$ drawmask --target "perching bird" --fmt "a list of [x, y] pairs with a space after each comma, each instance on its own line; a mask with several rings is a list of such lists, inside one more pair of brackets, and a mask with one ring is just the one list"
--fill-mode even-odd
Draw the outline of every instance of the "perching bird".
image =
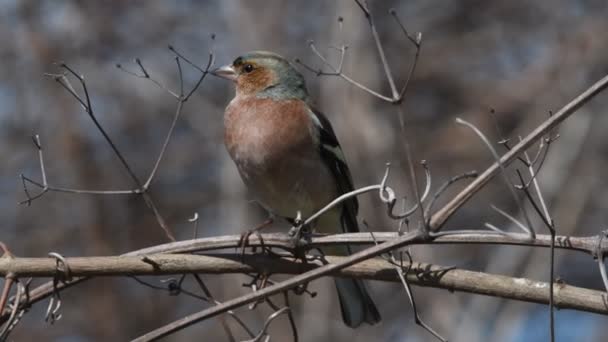
[[[283, 57], [269, 52], [255, 51], [236, 58], [233, 63], [216, 69], [214, 74], [236, 82], [236, 95], [225, 109], [224, 124], [224, 139], [225, 145], [245, 184], [259, 203], [272, 214], [293, 221], [299, 211], [305, 219], [342, 194], [353, 190], [352, 178], [336, 136], [327, 118], [313, 107], [302, 75]], [[355, 279], [335, 278], [344, 324], [354, 328], [365, 322], [373, 325], [381, 320], [380, 315], [363, 282]], [[358, 209], [358, 201], [353, 197], [320, 217], [312, 226], [322, 233], [359, 232], [356, 216]], [[331, 250], [343, 256], [351, 253], [348, 247], [342, 247]]]

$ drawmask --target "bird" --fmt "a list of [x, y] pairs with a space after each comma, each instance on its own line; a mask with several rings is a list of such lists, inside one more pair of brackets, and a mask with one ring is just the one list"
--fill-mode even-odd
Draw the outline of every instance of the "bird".
[[[233, 81], [236, 85], [236, 95], [226, 107], [224, 115], [224, 144], [244, 183], [257, 202], [272, 215], [281, 217], [292, 223], [299, 214], [307, 218], [339, 196], [354, 189], [352, 177], [336, 135], [327, 117], [316, 109], [307, 89], [304, 78], [290, 62], [278, 54], [265, 51], [252, 51], [239, 56], [230, 64], [215, 69], [212, 74]], [[364, 323], [372, 325], [380, 321], [381, 317], [363, 282], [357, 279], [335, 278], [343, 322], [349, 327], [355, 328]], [[357, 220], [358, 204], [356, 197], [352, 197], [318, 218], [312, 225], [315, 230], [324, 233], [359, 232]], [[332, 247], [331, 252], [340, 255], [351, 254], [350, 247]]]

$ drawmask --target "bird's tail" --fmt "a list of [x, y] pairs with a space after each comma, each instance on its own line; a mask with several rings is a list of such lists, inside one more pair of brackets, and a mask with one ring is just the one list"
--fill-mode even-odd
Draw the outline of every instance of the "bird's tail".
[[380, 315], [375, 305], [367, 291], [363, 281], [355, 279], [340, 278], [336, 278], [335, 282], [337, 290], [343, 319], [345, 324], [354, 329], [363, 323], [374, 324], [378, 323], [381, 319]]
[[[358, 279], [348, 278], [335, 278], [335, 284], [337, 289], [340, 306], [343, 320], [346, 325], [352, 328], [356, 328], [363, 323], [367, 323], [372, 325], [377, 323], [382, 319], [377, 308], [367, 291], [364, 281]], [[324, 249], [325, 252], [331, 255], [338, 255], [345, 256], [351, 254], [350, 248], [345, 246], [332, 246]]]
[[[362, 280], [343, 278], [336, 278], [335, 280], [344, 323], [351, 328], [355, 328], [365, 322], [372, 325], [377, 323], [382, 319], [376, 306], [367, 291], [365, 284]], [[358, 232], [359, 228], [356, 218], [356, 213], [358, 208], [358, 204], [355, 199], [345, 202], [341, 217], [341, 225], [344, 232]], [[342, 255], [351, 255], [351, 246], [339, 247]]]
[[[364, 281], [350, 278], [335, 278], [335, 282], [338, 294], [343, 320], [346, 325], [352, 328], [356, 328], [363, 323], [367, 323], [372, 325], [377, 323], [382, 319], [376, 306], [368, 293]], [[338, 219], [330, 214], [320, 217], [318, 224], [322, 231], [328, 232], [341, 226], [343, 232], [354, 232], [358, 231], [358, 227], [356, 219], [356, 207], [351, 211], [343, 211]], [[351, 246], [332, 246], [323, 249], [324, 252], [330, 255], [335, 255], [346, 256], [351, 254]]]

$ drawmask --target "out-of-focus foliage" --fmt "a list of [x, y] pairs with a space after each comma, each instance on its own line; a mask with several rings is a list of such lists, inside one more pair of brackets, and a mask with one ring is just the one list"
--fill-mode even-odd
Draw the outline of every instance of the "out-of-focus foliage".
[[[166, 241], [159, 226], [139, 196], [110, 197], [49, 193], [28, 207], [17, 203], [25, 198], [18, 174], [39, 178], [37, 154], [29, 136], [39, 133], [44, 147], [49, 181], [52, 185], [88, 189], [130, 189], [129, 177], [79, 105], [44, 72], [58, 72], [54, 62], [66, 62], [86, 77], [97, 117], [141, 178], [150, 172], [174, 113], [175, 101], [151, 83], [116, 70], [116, 62], [137, 71], [132, 59], [139, 56], [152, 75], [177, 90], [178, 78], [172, 55], [166, 48], [169, 44], [204, 66], [213, 32], [218, 63], [228, 63], [241, 53], [255, 49], [270, 50], [320, 66], [305, 42], [310, 39], [337, 61], [338, 54], [327, 46], [348, 43], [344, 72], [375, 89], [389, 92], [365, 18], [354, 3], [347, 1], [218, 1], [214, 2], [170, 1], [4, 1], [0, 1], [0, 212], [1, 239], [19, 256], [43, 256], [52, 250], [68, 256], [113, 255]], [[477, 124], [494, 142], [505, 136], [517, 139], [608, 71], [608, 9], [605, 1], [466, 1], [372, 1], [371, 5], [393, 71], [402, 82], [415, 52], [387, 12], [393, 6], [410, 32], [423, 32], [423, 48], [412, 86], [404, 104], [408, 129], [415, 158], [429, 160], [435, 186], [459, 173], [488, 166], [492, 157], [472, 133], [453, 122], [457, 116]], [[187, 103], [151, 191], [163, 215], [181, 240], [192, 236], [192, 225], [186, 220], [198, 211], [200, 235], [235, 234], [261, 221], [265, 216], [250, 200], [222, 145], [222, 110], [234, 93], [229, 83], [211, 77]], [[129, 279], [98, 279], [64, 292], [63, 319], [51, 327], [43, 322], [44, 305], [34, 306], [12, 336], [14, 340], [79, 341], [124, 341], [207, 305], [185, 296], [174, 297], [142, 286]], [[561, 235], [588, 235], [605, 229], [608, 189], [603, 173], [607, 166], [605, 134], [607, 95], [603, 94], [566, 122], [539, 177]], [[358, 187], [379, 181], [387, 161], [394, 163], [393, 184], [407, 196], [400, 133], [395, 109], [336, 78], [318, 78], [306, 73], [310, 91], [331, 121], [343, 146]], [[414, 289], [422, 315], [437, 330], [454, 341], [545, 340], [548, 334], [547, 307], [429, 289]], [[398, 284], [369, 284], [385, 321], [381, 325], [352, 331], [342, 325], [332, 283], [324, 279], [310, 285], [320, 295], [296, 300], [296, 322], [303, 341], [431, 341], [431, 337], [414, 325], [406, 296]], [[414, 259], [542, 280], [548, 279], [548, 251], [513, 246], [414, 246]], [[501, 182], [494, 182], [447, 223], [450, 228], [480, 229], [486, 221], [508, 228], [508, 222], [489, 208], [491, 202], [513, 213], [516, 209]], [[604, 316], [559, 310], [556, 314], [558, 340], [594, 341], [608, 333]], [[600, 277], [591, 257], [557, 252], [556, 272], [566, 283], [601, 289]], [[375, 230], [394, 230], [396, 225], [385, 218], [380, 202], [371, 195], [362, 197], [361, 217]], [[219, 301], [245, 292], [243, 276], [207, 276], [210, 288]], [[189, 328], [169, 338], [176, 341], [225, 339], [219, 324], [213, 320]], [[271, 310], [265, 308], [250, 312], [241, 308], [240, 315], [253, 327], [259, 327]], [[270, 329], [275, 341], [287, 341], [291, 336], [285, 318], [279, 318]], [[199, 74], [186, 66], [186, 81], [193, 83]], [[489, 108], [494, 108], [501, 133], [497, 133]], [[344, 30], [339, 31], [337, 17], [344, 17]]]

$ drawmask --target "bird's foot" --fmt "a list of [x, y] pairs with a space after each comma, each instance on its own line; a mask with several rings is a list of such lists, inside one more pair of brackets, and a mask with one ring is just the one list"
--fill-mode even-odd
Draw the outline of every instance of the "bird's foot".
[[249, 239], [252, 234], [256, 234], [260, 242], [262, 250], [265, 250], [264, 242], [261, 234], [260, 233], [261, 230], [271, 225], [275, 220], [271, 217], [266, 220], [260, 224], [253, 228], [248, 230], [241, 235], [238, 244], [240, 251], [241, 257], [244, 257], [246, 247], [248, 247], [249, 243]]
[[309, 226], [295, 225], [289, 230], [288, 235], [291, 240], [291, 245], [294, 250], [300, 249], [310, 243], [312, 234], [312, 232]]

